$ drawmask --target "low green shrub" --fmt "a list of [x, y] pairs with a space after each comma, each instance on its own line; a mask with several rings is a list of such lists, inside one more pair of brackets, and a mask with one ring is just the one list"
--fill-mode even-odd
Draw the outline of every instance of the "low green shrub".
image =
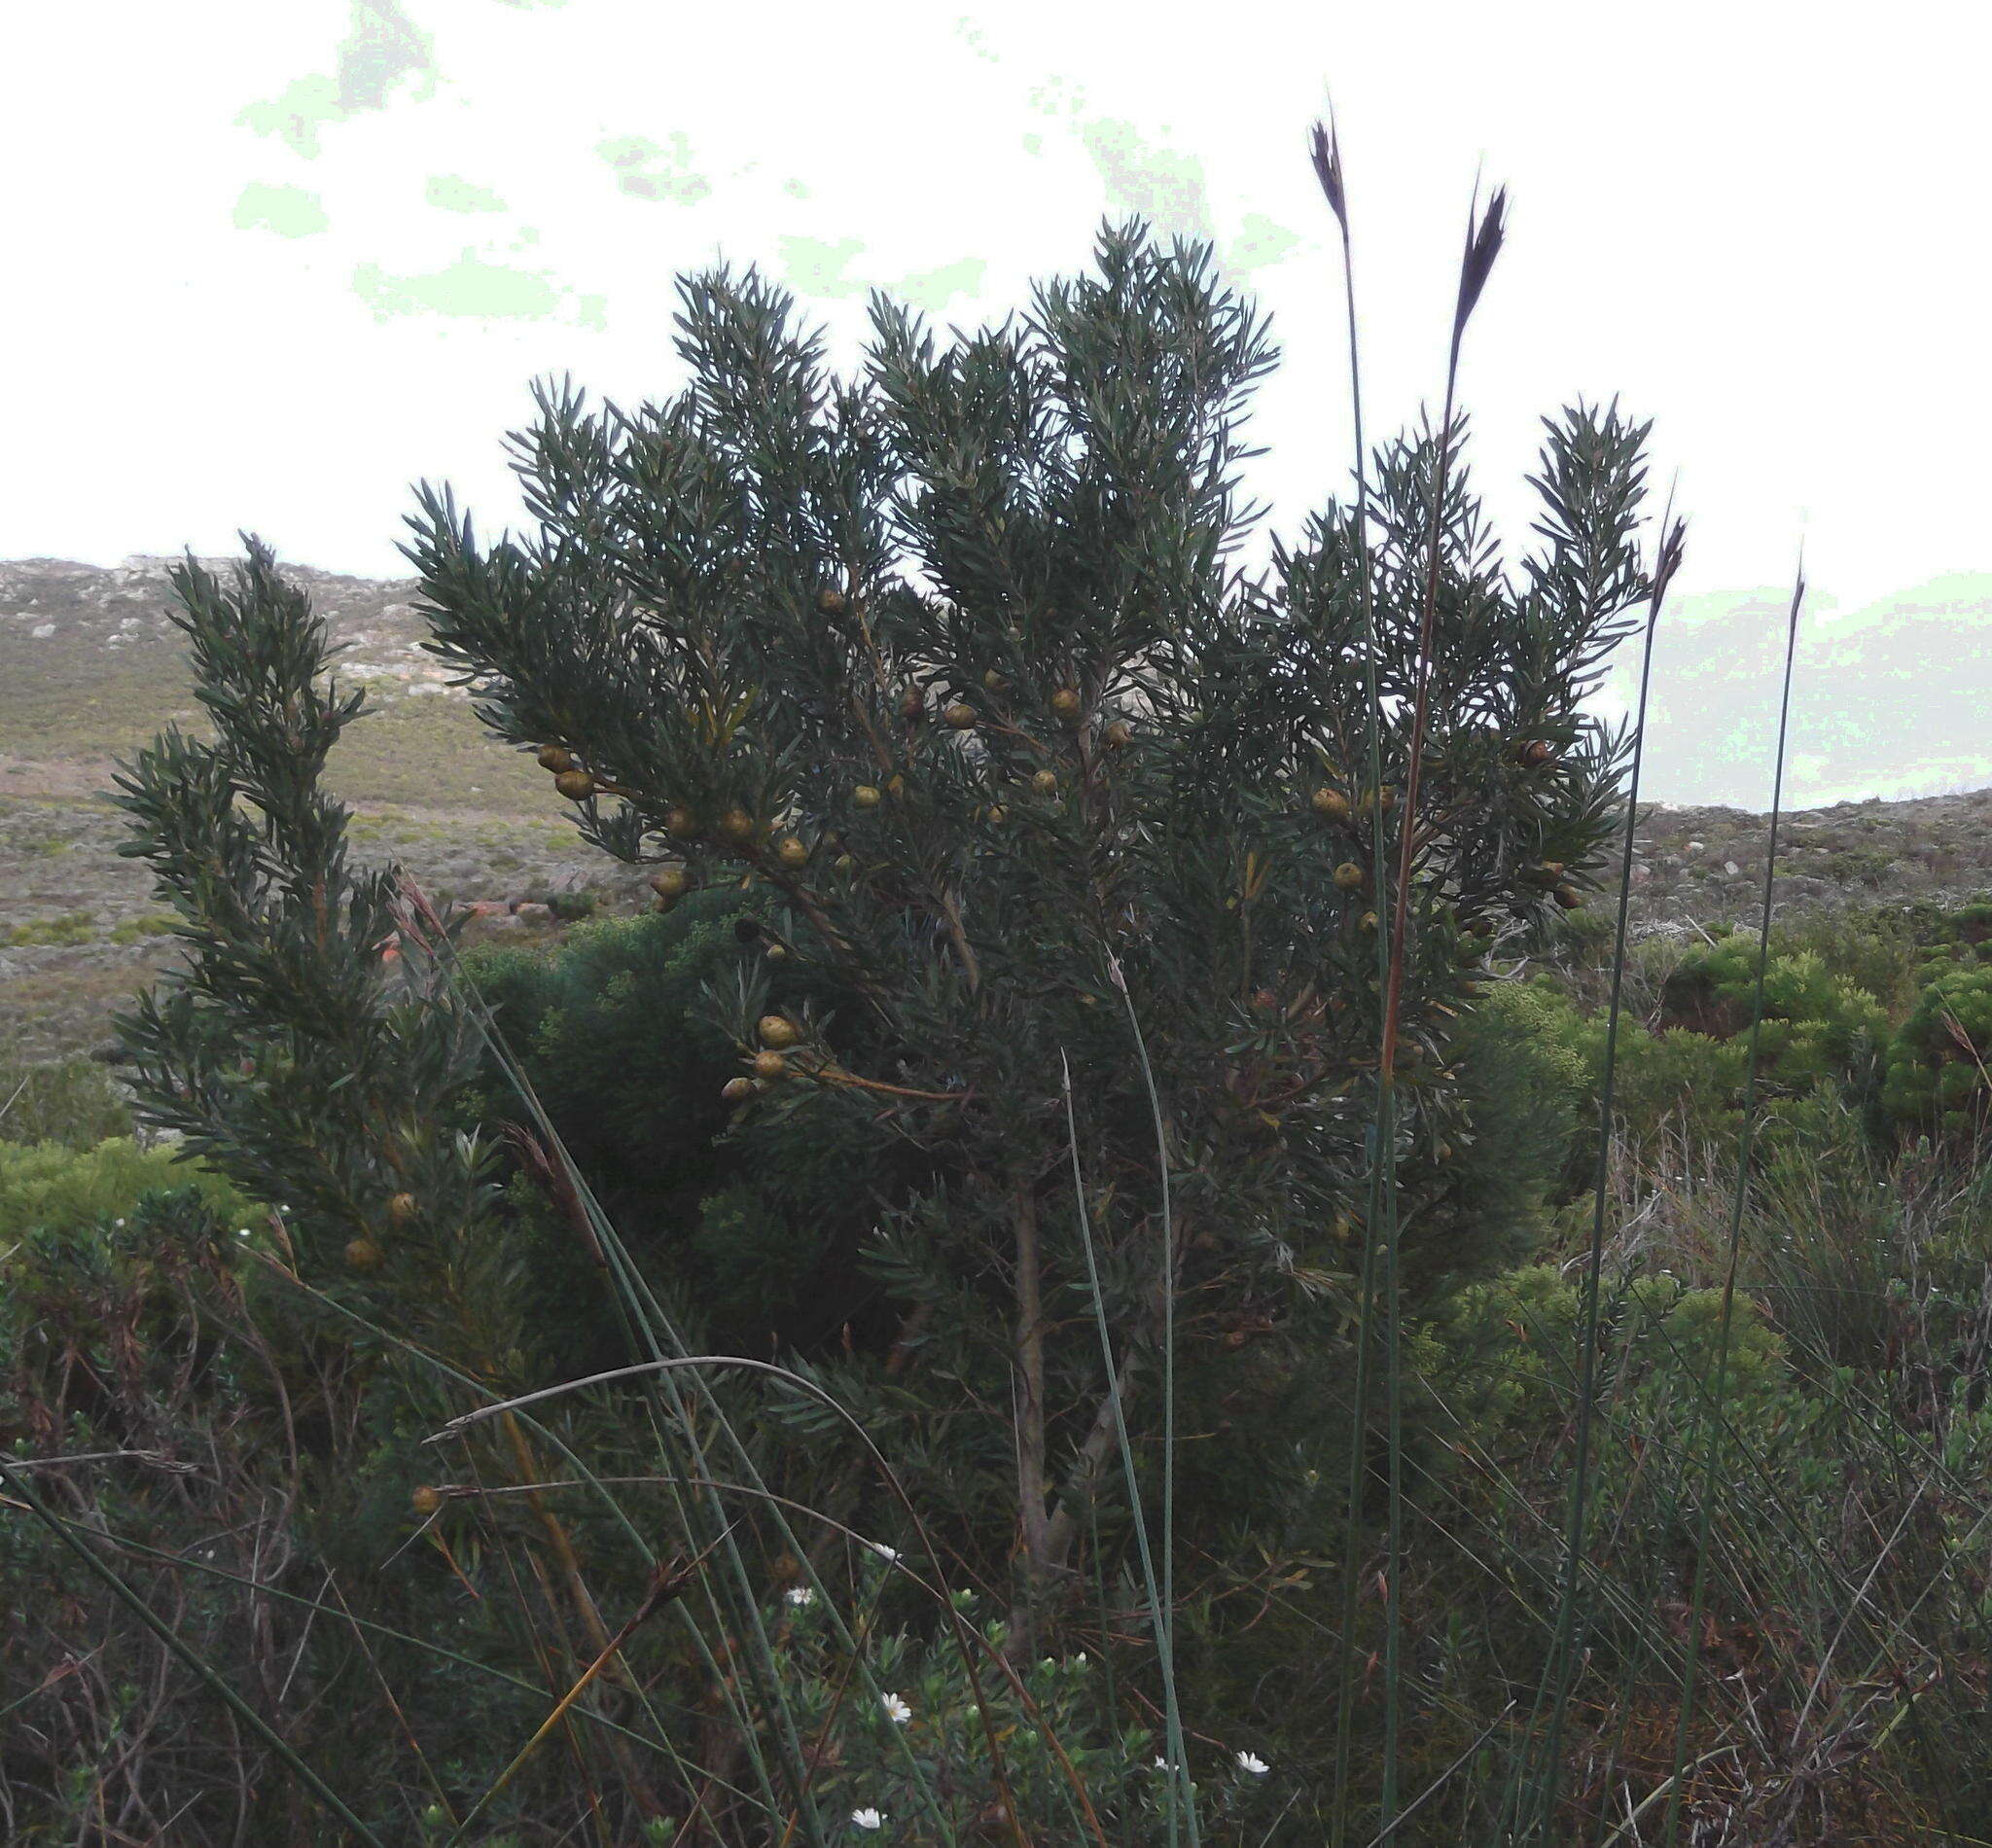
[[104, 1066], [87, 1057], [28, 1062], [0, 1062], [0, 1140], [19, 1144], [53, 1143], [85, 1150], [112, 1137], [132, 1133], [131, 1113]]

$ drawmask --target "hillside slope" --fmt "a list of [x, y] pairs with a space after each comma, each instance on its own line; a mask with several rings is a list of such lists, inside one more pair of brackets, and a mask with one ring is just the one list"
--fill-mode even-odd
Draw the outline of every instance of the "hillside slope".
[[[37, 1056], [72, 1050], [101, 1039], [106, 1016], [168, 951], [144, 870], [115, 854], [124, 822], [103, 799], [115, 765], [171, 722], [198, 730], [163, 559], [134, 558], [114, 569], [41, 558], [0, 564], [0, 1043]], [[356, 811], [355, 837], [363, 857], [400, 863], [437, 896], [491, 907], [480, 930], [530, 931], [549, 927], [542, 901], [578, 893], [614, 909], [640, 902], [640, 881], [577, 839], [568, 811], [528, 759], [493, 742], [421, 643], [414, 581], [377, 582], [285, 565], [347, 647], [340, 672], [365, 686], [376, 712], [355, 725], [336, 759], [330, 780]], [[1992, 790], [1905, 801], [1846, 803], [1789, 814], [1781, 836], [1778, 913], [1992, 892]], [[1653, 805], [1641, 810], [1633, 926], [1642, 935], [1694, 936], [1698, 928], [1756, 919], [1768, 832], [1763, 817], [1733, 808]]]

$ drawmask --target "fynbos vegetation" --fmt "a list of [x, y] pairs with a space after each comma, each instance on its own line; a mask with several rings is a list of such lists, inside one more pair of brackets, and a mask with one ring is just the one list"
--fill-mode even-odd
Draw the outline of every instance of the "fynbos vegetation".
[[[1505, 552], [1473, 493], [1454, 391], [1463, 341], [1503, 237], [1501, 195], [1470, 223], [1441, 419], [1377, 448], [1259, 578], [1235, 566], [1243, 403], [1276, 354], [1201, 249], [1106, 228], [1092, 275], [1040, 287], [1027, 315], [948, 346], [881, 298], [859, 377], [833, 377], [778, 290], [722, 267], [682, 283], [683, 393], [629, 409], [550, 386], [513, 448], [537, 531], [482, 541], [447, 490], [422, 489], [408, 547], [436, 655], [594, 848], [649, 881], [649, 913], [578, 922], [558, 941], [478, 945], [415, 879], [364, 863], [326, 764], [362, 709], [310, 599], [253, 537], [230, 583], [191, 559], [172, 578], [203, 728], [162, 734], [119, 775], [117, 800], [182, 955], [119, 1025], [140, 1140], [76, 1067], [25, 1076], [0, 1168], [0, 1581], [17, 1616], [0, 1647], [0, 1807], [20, 1842], [914, 1844], [1968, 1842], [1992, 1830], [1988, 1684], [1992, 1227], [1977, 1153], [1991, 1096], [1987, 906], [1631, 941], [1638, 729], [1608, 729], [1583, 704], [1610, 653], [1659, 622], [1684, 535], [1647, 509], [1642, 423], [1583, 404], [1546, 421], [1532, 550]], [[1321, 135], [1315, 166], [1350, 254], [1339, 152]]]

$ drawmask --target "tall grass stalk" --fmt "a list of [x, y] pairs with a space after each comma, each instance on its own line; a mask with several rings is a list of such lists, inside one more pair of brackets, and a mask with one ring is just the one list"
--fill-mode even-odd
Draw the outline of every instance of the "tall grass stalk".
[[[1173, 1843], [1180, 1823], [1193, 1848], [1200, 1838], [1177, 1691], [1172, 1647], [1173, 1625], [1168, 1622], [1148, 1528], [1120, 1385], [1120, 1364], [1115, 1355], [1086, 1203], [1069, 1062], [1062, 1060], [1062, 1085], [1075, 1194], [1075, 1210], [1086, 1264], [1088, 1290], [1100, 1343], [1117, 1445], [1129, 1497], [1129, 1510], [1164, 1693], [1167, 1749], [1167, 1828]], [[1174, 1460], [1165, 1456], [1165, 1471]]]
[[1389, 1481], [1385, 1575], [1384, 1740], [1379, 1821], [1387, 1829], [1397, 1815], [1402, 1691], [1403, 1569], [1403, 1382], [1394, 1069], [1400, 1029], [1410, 889], [1417, 844], [1416, 817], [1427, 725], [1444, 506], [1455, 436], [1454, 406], [1464, 334], [1502, 245], [1506, 191], [1497, 187], [1483, 215], [1476, 198], [1470, 209], [1446, 368], [1443, 403], [1437, 448], [1433, 459], [1426, 570], [1417, 647], [1416, 675], [1405, 791], [1399, 813], [1399, 851], [1379, 1054], [1375, 1162], [1389, 1164], [1392, 1179], [1384, 1187], [1382, 1238]]
[[[1732, 1334], [1735, 1291], [1745, 1213], [1750, 1188], [1760, 1069], [1760, 1048], [1768, 965], [1774, 885], [1798, 624], [1805, 589], [1801, 550], [1788, 619], [1756, 973], [1748, 1046], [1738, 1161], [1724, 1279], [1713, 1397], [1718, 1407], [1724, 1405]], [[1678, 1845], [1685, 1782], [1681, 1772], [1687, 1760], [1696, 1693], [1714, 1503], [1724, 1446], [1696, 1416], [1696, 1444], [1707, 1446], [1689, 1615], [1688, 1658], [1683, 1680], [1675, 1748], [1674, 1783], [1667, 1805], [1664, 1838], [1669, 1848]]]
[[1638, 798], [1643, 763], [1654, 639], [1666, 591], [1681, 563], [1686, 528], [1671, 517], [1671, 494], [1661, 521], [1661, 542], [1649, 596], [1629, 772], [1599, 1112], [1599, 1147], [1594, 1178], [1591, 1230], [1585, 1262], [1569, 1536], [1551, 1661], [1553, 1693], [1545, 1757], [1539, 1825], [1546, 1838], [1553, 1827], [1565, 1723], [1576, 1657], [1581, 1653], [1583, 1628], [1579, 1581], [1585, 1541], [1609, 1171], [1613, 1137], [1619, 1025], [1628, 938]]
[[[1340, 1845], [1348, 1830], [1348, 1776], [1351, 1772], [1355, 1720], [1355, 1638], [1363, 1548], [1363, 1487], [1369, 1460], [1363, 1439], [1369, 1423], [1369, 1378], [1376, 1282], [1376, 1227], [1382, 1214], [1382, 1167], [1372, 1142], [1363, 1208], [1363, 1266], [1357, 1287], [1357, 1344], [1348, 1444], [1348, 1478], [1342, 1510], [1342, 1596], [1334, 1680], [1334, 1791], [1329, 1814], [1329, 1839]], [[1348, 329], [1348, 403], [1355, 427], [1357, 461], [1357, 569], [1362, 621], [1368, 789], [1382, 789], [1382, 699], [1376, 679], [1376, 608], [1369, 550], [1369, 449], [1363, 429], [1363, 343], [1357, 332], [1357, 276], [1340, 143], [1332, 107], [1326, 124], [1316, 124], [1311, 144], [1315, 173], [1340, 233], [1342, 252], [1342, 308]], [[1381, 828], [1370, 832], [1370, 882], [1379, 893], [1385, 876]], [[1391, 967], [1391, 932], [1379, 929], [1376, 933], [1376, 982], [1380, 991]]]
[[[1189, 1776], [1175, 1669], [1175, 1470], [1176, 1460], [1175, 1313], [1180, 1260], [1173, 1204], [1169, 1136], [1147, 1045], [1121, 967], [1109, 951], [1107, 958], [1110, 976], [1122, 1000], [1137, 1053], [1156, 1136], [1161, 1219], [1160, 1274], [1162, 1335], [1162, 1459], [1163, 1463], [1160, 1588], [1156, 1635], [1171, 1762], [1179, 1768], [1170, 1781], [1172, 1792], [1180, 1775], [1187, 1798]], [[1064, 1069], [1069, 1132], [1073, 1129], [1069, 1064]], [[1167, 1819], [1171, 1848], [1176, 1840], [1177, 1814], [1173, 1798]], [[1192, 1844], [1197, 1837], [1193, 1799], [1186, 1804]], [[1095, 1275], [1091, 1283], [1097, 1316], [1105, 1315]], [[1130, 1458], [1122, 1457], [1131, 1494], [1135, 1486]], [[1110, 1370], [1112, 1358], [1103, 1320], [1101, 1330]], [[1089, 1276], [1096, 1267], [1088, 1236], [1087, 1255]], [[1117, 1398], [1116, 1421], [1122, 1417]]]
[[[1337, 1647], [1335, 1752], [1330, 1839], [1337, 1845], [1345, 1839], [1352, 1760], [1355, 1680], [1355, 1631], [1359, 1600], [1370, 1363], [1372, 1349], [1378, 1230], [1382, 1214], [1383, 1165], [1379, 1117], [1372, 1133], [1367, 1175], [1350, 1427], [1352, 1435], [1345, 1494], [1340, 1628]], [[1367, 787], [1373, 792], [1382, 787], [1381, 718], [1377, 635], [1370, 561], [1368, 454], [1363, 410], [1361, 356], [1345, 174], [1332, 108], [1328, 122], [1314, 126], [1309, 150], [1317, 178], [1339, 230], [1357, 497], [1355, 518], [1366, 698]], [[1383, 830], [1371, 830], [1371, 881], [1381, 892], [1385, 874]], [[1390, 927], [1377, 932], [1377, 977], [1380, 991], [1388, 980]]]

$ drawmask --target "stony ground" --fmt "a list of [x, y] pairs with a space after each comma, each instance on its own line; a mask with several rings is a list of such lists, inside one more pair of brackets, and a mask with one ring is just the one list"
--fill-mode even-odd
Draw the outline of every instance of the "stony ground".
[[[199, 729], [184, 671], [163, 559], [133, 559], [112, 570], [52, 559], [0, 563], [0, 1052], [15, 1058], [61, 1055], [101, 1042], [111, 1013], [174, 952], [145, 869], [117, 855], [124, 822], [105, 799], [116, 765], [168, 723]], [[543, 935], [558, 928], [548, 902], [572, 911], [580, 895], [607, 911], [636, 907], [642, 896], [638, 876], [582, 843], [540, 771], [482, 733], [465, 696], [421, 650], [413, 582], [378, 583], [288, 566], [348, 648], [341, 673], [367, 687], [375, 714], [356, 724], [335, 761], [329, 781], [354, 808], [356, 847], [369, 862], [401, 864], [432, 896], [480, 907], [471, 934]], [[1853, 803], [1787, 815], [1778, 841], [1777, 913], [1992, 894], [1992, 790], [1908, 801]], [[1690, 937], [1720, 922], [1751, 923], [1761, 904], [1766, 819], [1735, 809], [1659, 807], [1643, 812], [1633, 877], [1638, 934]]]

